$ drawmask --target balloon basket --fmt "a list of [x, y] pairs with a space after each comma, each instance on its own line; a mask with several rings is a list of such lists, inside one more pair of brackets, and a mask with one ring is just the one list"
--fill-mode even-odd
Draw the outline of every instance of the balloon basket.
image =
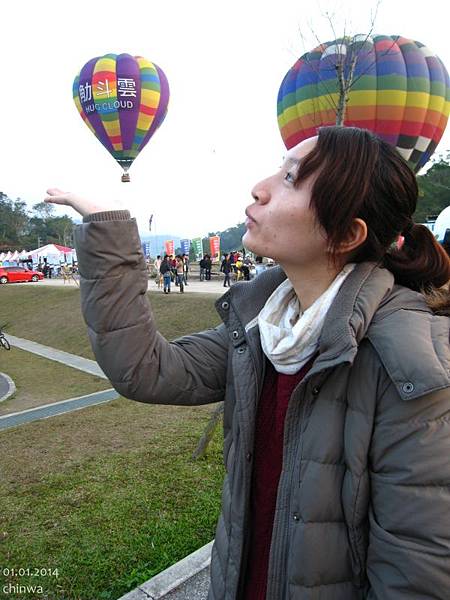
[[121, 178], [121, 180], [123, 183], [128, 182], [130, 182], [130, 177], [129, 173], [124, 173]]

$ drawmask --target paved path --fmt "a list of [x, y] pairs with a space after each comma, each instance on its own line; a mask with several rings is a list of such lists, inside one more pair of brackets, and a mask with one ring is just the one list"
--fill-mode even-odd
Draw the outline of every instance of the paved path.
[[0, 416], [0, 431], [26, 423], [33, 421], [47, 418], [98, 404], [104, 403], [119, 397], [119, 395], [113, 388], [90, 394], [45, 405], [15, 413]]
[[[185, 293], [197, 292], [202, 293], [211, 293], [217, 295], [224, 293], [229, 288], [224, 288], [222, 275], [216, 275], [209, 281], [199, 282], [198, 275], [188, 280], [188, 284], [185, 288]], [[19, 285], [28, 287], [33, 286], [43, 287], [50, 286], [64, 287], [79, 291], [79, 287], [73, 282], [70, 284], [64, 284], [63, 279], [56, 278], [58, 279], [44, 279], [35, 283], [21, 283], [9, 284], [15, 286]], [[148, 290], [152, 292], [157, 292], [164, 293], [157, 286], [154, 279], [149, 279], [148, 286]], [[178, 293], [178, 289], [173, 282], [171, 285], [171, 293]]]
[[[90, 394], [53, 403], [15, 413], [10, 413], [0, 417], [0, 431], [5, 429], [36, 420], [42, 419], [112, 400], [120, 396], [113, 388]], [[31, 341], [8, 334], [8, 339], [12, 347], [16, 347], [62, 364], [105, 379], [108, 379], [95, 360], [88, 359]]]
[[7, 336], [11, 346], [16, 347], [54, 361], [61, 363], [65, 365], [105, 379], [107, 378], [96, 361], [88, 359], [63, 351], [59, 350], [28, 340], [8, 334]]

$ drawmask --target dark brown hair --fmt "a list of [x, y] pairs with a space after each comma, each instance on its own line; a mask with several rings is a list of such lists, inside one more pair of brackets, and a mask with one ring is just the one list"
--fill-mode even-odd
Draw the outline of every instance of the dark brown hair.
[[[393, 147], [368, 130], [350, 127], [325, 127], [319, 129], [318, 142], [311, 152], [301, 161], [295, 184], [299, 185], [308, 178], [314, 175], [311, 197], [311, 207], [315, 212], [319, 223], [325, 231], [329, 240], [332, 258], [336, 259], [339, 246], [345, 239], [354, 219], [359, 218], [365, 221], [368, 231], [366, 240], [355, 252], [351, 258], [352, 262], [375, 261], [393, 272], [396, 282], [417, 291], [425, 291], [443, 286], [450, 280], [450, 258], [425, 225], [414, 224], [412, 216], [416, 208], [418, 189], [416, 177], [405, 161]], [[397, 249], [395, 242], [400, 234], [404, 234], [405, 240], [401, 249]]]

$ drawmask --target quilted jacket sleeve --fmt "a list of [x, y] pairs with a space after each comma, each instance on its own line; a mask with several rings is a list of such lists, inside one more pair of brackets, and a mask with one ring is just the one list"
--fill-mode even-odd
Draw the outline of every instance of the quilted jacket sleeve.
[[170, 343], [157, 331], [147, 294], [148, 277], [135, 219], [130, 219], [128, 211], [110, 211], [85, 217], [83, 224], [75, 226], [75, 242], [80, 274], [81, 304], [83, 316], [88, 328], [88, 334], [97, 361], [116, 390], [122, 395], [130, 399], [151, 403], [189, 405], [211, 403], [223, 400], [225, 385], [228, 348], [228, 336], [224, 325], [196, 334], [183, 337]]
[[438, 390], [408, 401], [401, 398], [392, 382], [387, 387], [379, 401], [374, 427], [371, 451], [371, 482], [370, 539], [368, 553], [367, 571], [371, 587], [368, 600], [448, 600], [450, 596], [450, 388]]

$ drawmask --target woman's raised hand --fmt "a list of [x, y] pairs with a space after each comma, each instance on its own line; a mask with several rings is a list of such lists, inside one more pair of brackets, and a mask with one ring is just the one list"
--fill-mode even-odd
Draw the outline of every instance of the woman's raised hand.
[[117, 205], [112, 205], [112, 203], [108, 205], [104, 204], [104, 205], [86, 199], [71, 192], [67, 192], [63, 191], [58, 188], [49, 188], [47, 191], [48, 196], [44, 200], [44, 202], [70, 206], [82, 216], [85, 216], [92, 213], [119, 209]]

